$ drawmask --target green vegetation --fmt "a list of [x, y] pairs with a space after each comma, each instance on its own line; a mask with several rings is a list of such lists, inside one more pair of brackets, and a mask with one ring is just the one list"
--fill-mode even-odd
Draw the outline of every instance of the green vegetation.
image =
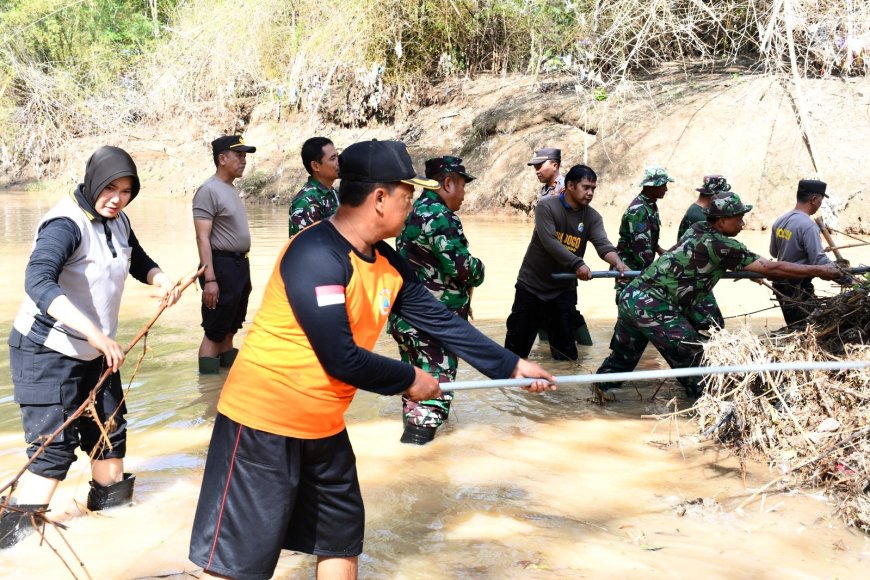
[[254, 105], [269, 101], [282, 110], [304, 111], [347, 126], [392, 121], [425, 102], [430, 84], [444, 77], [484, 73], [570, 73], [599, 100], [613, 94], [613, 84], [668, 61], [740, 62], [769, 72], [784, 73], [797, 66], [801, 75], [864, 74], [870, 69], [868, 39], [869, 3], [832, 0], [609, 0], [349, 0], [331, 3], [309, 0], [17, 0], [0, 0], [0, 165], [8, 173], [29, 163], [39, 171], [49, 166], [57, 150], [72, 137], [102, 133], [134, 123], [195, 123], [228, 131], [244, 129]]
[[245, 175], [237, 181], [235, 185], [239, 191], [243, 192], [245, 196], [256, 197], [265, 197], [269, 187], [275, 182], [276, 177], [274, 173], [263, 171], [255, 171]]
[[127, 92], [136, 89], [132, 73], [141, 57], [154, 49], [160, 41], [160, 26], [170, 22], [176, 0], [152, 0], [145, 2], [130, 0], [7, 0], [0, 3], [0, 125], [3, 136], [0, 146], [10, 149], [11, 164], [31, 162], [38, 168], [51, 163], [59, 146], [74, 136], [102, 132], [107, 122], [129, 121], [123, 103]]

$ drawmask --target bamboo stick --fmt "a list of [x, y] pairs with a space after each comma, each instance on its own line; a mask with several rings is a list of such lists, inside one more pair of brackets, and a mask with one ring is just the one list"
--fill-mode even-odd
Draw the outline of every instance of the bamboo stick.
[[830, 246], [825, 248], [824, 251], [827, 252], [853, 248], [867, 246], [865, 245], [870, 245], [870, 242], [860, 242], [862, 243], [849, 244], [841, 246]]
[[822, 235], [828, 244], [838, 262], [846, 262], [836, 245], [822, 217], [821, 216], [814, 219], [819, 227]]
[[[103, 373], [97, 383], [83, 402], [73, 414], [54, 432], [49, 435], [12, 479], [0, 488], [0, 493], [14, 487], [19, 479], [27, 469], [39, 456], [49, 444], [73, 422], [79, 418], [88, 407], [94, 403], [95, 397], [107, 379], [114, 373], [109, 367]], [[145, 336], [153, 325], [168, 306], [167, 301], [164, 299], [153, 316], [139, 331], [124, 350], [125, 356]], [[176, 287], [179, 287], [181, 292], [195, 282], [198, 277], [204, 273], [206, 267], [202, 266], [193, 275], [176, 283]]]

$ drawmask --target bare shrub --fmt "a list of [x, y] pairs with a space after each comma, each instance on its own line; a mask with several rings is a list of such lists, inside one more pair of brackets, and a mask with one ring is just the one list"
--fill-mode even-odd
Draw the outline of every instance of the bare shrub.
[[[257, 102], [272, 101], [277, 111], [300, 111], [347, 126], [395, 122], [428, 100], [430, 82], [445, 76], [513, 72], [562, 72], [574, 75], [582, 86], [605, 88], [604, 99], [638, 72], [648, 72], [666, 62], [737, 62], [775, 74], [790, 72], [797, 77], [870, 72], [870, 3], [847, 0], [648, 0], [575, 1], [530, 0], [353, 0], [331, 5], [311, 0], [263, 0], [247, 3], [225, 0], [191, 0], [173, 3], [158, 19], [147, 14], [137, 24], [152, 41], [131, 48], [108, 50], [104, 43], [63, 62], [48, 61], [13, 40], [31, 31], [34, 23], [0, 24], [0, 50], [11, 85], [0, 96], [19, 110], [8, 118], [1, 146], [12, 150], [12, 158], [42, 166], [67, 139], [111, 124], [176, 122], [198, 129], [205, 139], [217, 131], [244, 131]], [[106, 22], [97, 10], [112, 3], [42, 1], [63, 15], [91, 14], [89, 22]], [[122, 39], [128, 48], [138, 38], [129, 34]]]

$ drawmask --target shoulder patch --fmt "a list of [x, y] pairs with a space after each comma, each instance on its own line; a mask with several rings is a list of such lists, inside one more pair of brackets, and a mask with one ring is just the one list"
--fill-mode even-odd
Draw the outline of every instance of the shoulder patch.
[[346, 303], [345, 291], [345, 287], [340, 285], [327, 285], [315, 287], [316, 298], [318, 307], [342, 304]]

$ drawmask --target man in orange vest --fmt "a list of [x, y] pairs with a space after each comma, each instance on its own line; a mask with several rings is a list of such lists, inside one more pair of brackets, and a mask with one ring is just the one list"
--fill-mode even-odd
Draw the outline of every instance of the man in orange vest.
[[502, 348], [435, 299], [397, 252], [382, 240], [398, 235], [410, 210], [415, 186], [438, 187], [437, 182], [416, 176], [404, 143], [372, 140], [351, 145], [340, 155], [340, 207], [334, 215], [301, 231], [284, 246], [265, 290], [262, 304], [221, 393], [191, 539], [190, 559], [205, 569], [202, 577], [271, 578], [282, 548], [317, 555], [317, 578], [355, 578], [363, 541], [364, 511], [353, 453], [343, 417], [358, 388], [385, 395], [404, 394], [412, 400], [428, 400], [442, 395], [437, 379], [417, 367], [371, 352], [392, 311], [492, 378], [536, 377], [526, 389], [535, 392], [553, 389], [554, 377], [540, 367]]

